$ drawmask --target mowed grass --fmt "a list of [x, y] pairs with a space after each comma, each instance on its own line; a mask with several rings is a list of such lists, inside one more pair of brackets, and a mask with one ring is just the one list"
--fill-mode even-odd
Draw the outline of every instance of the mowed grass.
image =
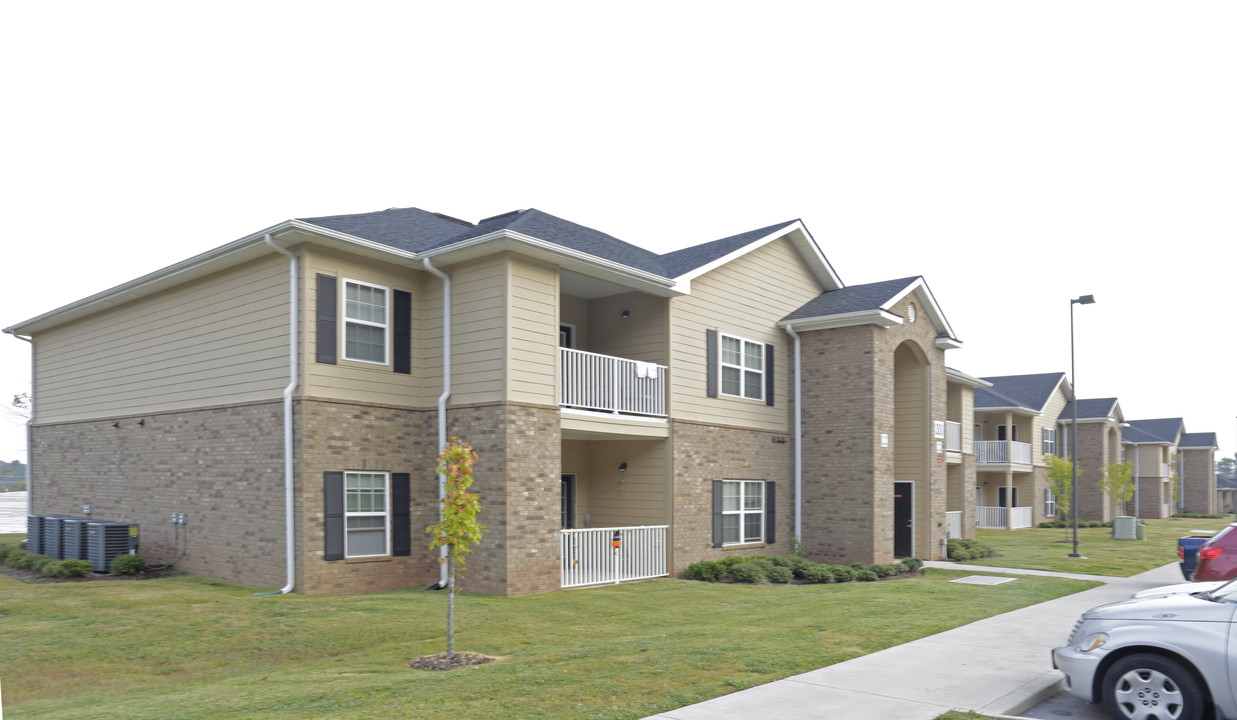
[[6, 718], [390, 718], [394, 717], [509, 718], [639, 718], [868, 653], [986, 617], [1092, 587], [1089, 582], [1036, 577], [992, 587], [949, 583], [964, 572], [930, 570], [921, 577], [843, 585], [747, 586], [666, 579], [516, 598], [464, 594], [458, 601], [457, 649], [499, 657], [499, 662], [451, 672], [414, 671], [406, 665], [416, 657], [444, 650], [445, 594], [415, 590], [344, 596], [253, 597], [254, 589], [188, 576], [136, 581], [28, 585], [0, 575], [0, 670]]
[[1146, 520], [1146, 541], [1113, 540], [1110, 528], [1079, 528], [1078, 533], [1080, 559], [1067, 557], [1073, 551], [1072, 528], [1032, 528], [1013, 531], [999, 530], [978, 530], [978, 539], [997, 550], [1001, 556], [967, 562], [969, 564], [1115, 576], [1129, 576], [1177, 561], [1177, 541], [1179, 537], [1198, 534], [1205, 535], [1218, 531], [1234, 520], [1232, 515], [1217, 519], [1198, 519], [1176, 518]]

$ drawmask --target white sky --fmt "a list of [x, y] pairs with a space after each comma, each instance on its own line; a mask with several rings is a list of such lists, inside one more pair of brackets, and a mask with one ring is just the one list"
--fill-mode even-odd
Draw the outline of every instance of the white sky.
[[[923, 274], [965, 347], [948, 354], [949, 365], [977, 376], [1069, 371], [1069, 298], [1094, 293], [1098, 303], [1076, 309], [1078, 388], [1083, 397], [1118, 396], [1128, 418], [1183, 417], [1190, 432], [1214, 431], [1230, 456], [1237, 440], [1233, 275], [1237, 268], [1237, 3], [1001, 2], [762, 3], [682, 2], [547, 3], [250, 2], [10, 3], [0, 5], [0, 61], [5, 69], [0, 187], [5, 224], [0, 328], [26, 319], [290, 218], [414, 206], [474, 221], [512, 209], [534, 207], [661, 252], [801, 217], [847, 285]], [[0, 400], [29, 389], [29, 345], [0, 336]], [[0, 459], [25, 458], [23, 432], [11, 422], [0, 426]]]

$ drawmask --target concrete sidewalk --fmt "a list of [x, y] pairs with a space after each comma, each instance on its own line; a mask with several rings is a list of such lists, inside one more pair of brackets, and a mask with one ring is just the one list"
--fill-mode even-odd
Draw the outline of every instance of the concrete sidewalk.
[[[1139, 590], [1183, 582], [1175, 563], [1125, 579], [1067, 574], [1062, 576], [1101, 581], [1106, 584], [1083, 592], [1006, 613], [868, 655], [661, 714], [645, 720], [773, 720], [843, 719], [850, 720], [930, 720], [951, 709], [972, 710], [988, 715], [1016, 715], [1057, 694], [1062, 675], [1051, 667], [1050, 650], [1064, 642], [1080, 614], [1095, 605], [1125, 599]], [[1059, 575], [1051, 573], [932, 562], [929, 566], [985, 573]], [[975, 592], [983, 592], [992, 588], [976, 585]]]

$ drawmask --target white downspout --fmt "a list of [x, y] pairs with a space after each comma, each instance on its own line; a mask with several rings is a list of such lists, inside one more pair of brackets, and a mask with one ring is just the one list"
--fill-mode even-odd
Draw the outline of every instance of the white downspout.
[[795, 410], [794, 425], [794, 476], [795, 496], [794, 519], [794, 537], [801, 547], [803, 542], [801, 521], [802, 505], [802, 411], [801, 388], [801, 338], [793, 329], [793, 325], [786, 325], [785, 330], [794, 340], [794, 372], [795, 376], [794, 395]]
[[[446, 404], [451, 392], [451, 338], [452, 334], [451, 313], [451, 278], [445, 273], [433, 266], [429, 257], [423, 259], [424, 267], [443, 281], [443, 358], [442, 363], [443, 393], [439, 396], [437, 405], [438, 449], [440, 453], [445, 448], [447, 440]], [[440, 576], [439, 587], [446, 588], [448, 580], [446, 560], [448, 549], [444, 545], [439, 551], [444, 562], [440, 564]], [[446, 479], [444, 473], [438, 473], [438, 485], [440, 506], [446, 491]]]
[[27, 517], [33, 514], [32, 504], [33, 498], [32, 426], [34, 411], [34, 380], [35, 364], [33, 339], [29, 337], [24, 337], [13, 331], [12, 336], [18, 339], [28, 342], [31, 346], [31, 375], [30, 416], [26, 422], [26, 443], [27, 457], [26, 464], [27, 472], [26, 483], [27, 505]]
[[267, 594], [286, 594], [295, 587], [295, 526], [294, 503], [294, 456], [293, 393], [298, 384], [299, 374], [299, 261], [296, 254], [276, 244], [269, 233], [264, 238], [266, 244], [275, 250], [289, 257], [289, 322], [290, 338], [289, 369], [290, 381], [283, 391], [284, 437], [285, 524], [286, 545], [285, 549], [287, 584], [276, 593]]

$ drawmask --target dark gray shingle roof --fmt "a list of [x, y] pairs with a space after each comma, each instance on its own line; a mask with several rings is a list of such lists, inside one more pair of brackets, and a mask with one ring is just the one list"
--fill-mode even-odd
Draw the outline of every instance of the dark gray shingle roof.
[[1181, 447], [1191, 447], [1195, 448], [1218, 447], [1216, 433], [1212, 432], [1202, 432], [1200, 433], [1183, 433], [1178, 444]]
[[1217, 488], [1237, 489], [1237, 479], [1220, 474], [1216, 474], [1216, 484]]
[[1184, 424], [1182, 418], [1161, 418], [1163, 419], [1140, 420], [1129, 420], [1129, 427], [1123, 428], [1122, 437], [1122, 442], [1139, 443], [1160, 443], [1171, 444], [1176, 443]]
[[[1099, 398], [1095, 399], [1078, 399], [1078, 416], [1079, 420], [1106, 418], [1112, 416], [1114, 410], [1117, 403], [1117, 398]], [[1059, 418], [1072, 421], [1074, 409], [1074, 401], [1068, 401]]]
[[593, 229], [535, 209], [518, 210], [492, 217], [475, 224], [414, 208], [394, 208], [372, 213], [305, 218], [301, 221], [407, 251], [424, 252], [503, 230], [524, 234], [555, 245], [667, 278], [677, 277], [737, 250], [759, 239], [797, 222], [791, 221], [660, 255]]
[[824, 292], [820, 295], [785, 317], [782, 321], [800, 320], [808, 318], [817, 318], [878, 309], [921, 277], [917, 276], [861, 285], [855, 285]]
[[1042, 411], [1054, 391], [1066, 375], [1059, 372], [1038, 374], [988, 377], [980, 378], [994, 385], [990, 388], [976, 388], [974, 400], [975, 410], [990, 408], [1020, 407], [1035, 411]]

